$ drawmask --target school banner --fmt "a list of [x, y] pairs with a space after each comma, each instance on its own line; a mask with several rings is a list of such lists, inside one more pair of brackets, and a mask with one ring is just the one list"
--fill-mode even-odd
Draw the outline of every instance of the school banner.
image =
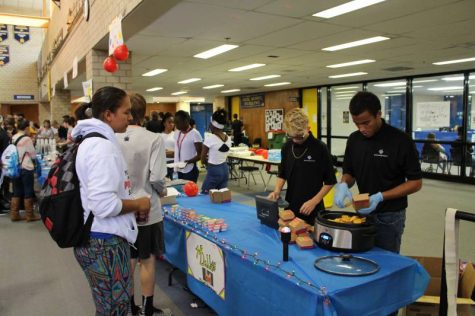
[[19, 42], [22, 44], [23, 44], [29, 40], [30, 38], [30, 28], [27, 26], [22, 26], [14, 25], [13, 28], [14, 38]]
[[8, 64], [10, 60], [9, 50], [9, 46], [7, 45], [0, 45], [0, 66], [2, 66]]
[[0, 24], [0, 42], [2, 42], [8, 39], [8, 28], [6, 24]]
[[225, 299], [225, 269], [223, 251], [214, 243], [196, 234], [186, 230], [186, 247], [187, 251], [188, 273], [189, 274], [209, 287], [219, 296], [223, 299]]

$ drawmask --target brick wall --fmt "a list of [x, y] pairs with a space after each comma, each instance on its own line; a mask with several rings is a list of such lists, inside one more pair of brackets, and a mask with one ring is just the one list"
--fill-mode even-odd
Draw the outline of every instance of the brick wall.
[[127, 91], [132, 91], [132, 55], [130, 52], [129, 58], [125, 61], [118, 62], [119, 68], [115, 73], [107, 73], [103, 68], [103, 61], [108, 55], [108, 51], [92, 50], [86, 55], [86, 79], [93, 79], [93, 90], [95, 91], [104, 86], [112, 86], [123, 89]]
[[50, 110], [52, 120], [57, 120], [61, 124], [62, 120], [62, 116], [71, 114], [71, 95], [69, 90], [56, 90], [55, 95], [51, 100], [51, 106]]

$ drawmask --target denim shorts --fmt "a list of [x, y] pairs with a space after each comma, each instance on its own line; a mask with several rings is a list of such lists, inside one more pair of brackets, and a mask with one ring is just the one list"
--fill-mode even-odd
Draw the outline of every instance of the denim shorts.
[[227, 162], [217, 165], [213, 165], [209, 164], [207, 168], [207, 174], [202, 186], [202, 193], [208, 193], [212, 189], [219, 189], [226, 188], [227, 186], [229, 175], [229, 170]]
[[402, 236], [404, 231], [406, 215], [406, 211], [407, 210], [403, 209], [399, 211], [387, 212], [382, 212], [374, 213], [370, 214], [368, 218], [370, 223], [375, 224], [377, 231], [375, 241], [375, 246], [379, 247], [392, 252], [399, 253], [401, 244]]

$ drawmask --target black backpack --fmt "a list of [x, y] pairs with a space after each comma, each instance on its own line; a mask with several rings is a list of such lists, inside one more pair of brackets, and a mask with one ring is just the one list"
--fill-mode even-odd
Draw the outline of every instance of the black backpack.
[[48, 230], [51, 236], [61, 248], [75, 247], [87, 245], [94, 215], [91, 211], [85, 223], [84, 220], [84, 212], [81, 201], [79, 180], [76, 171], [76, 158], [78, 149], [80, 145], [86, 138], [95, 137], [107, 138], [99, 133], [90, 133], [81, 138], [77, 139], [74, 145], [69, 148], [56, 160], [51, 169], [42, 188], [41, 195], [41, 200], [39, 209], [42, 220], [45, 226]]

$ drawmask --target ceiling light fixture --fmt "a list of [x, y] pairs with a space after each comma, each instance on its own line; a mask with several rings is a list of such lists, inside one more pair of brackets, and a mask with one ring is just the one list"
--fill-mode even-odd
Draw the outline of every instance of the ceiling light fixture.
[[329, 78], [333, 79], [340, 78], [356, 76], [366, 75], [369, 73], [363, 72], [357, 72], [355, 73], [351, 73], [336, 75], [329, 76]]
[[433, 65], [444, 65], [457, 63], [461, 63], [475, 61], [475, 57], [471, 57], [473, 58], [469, 58], [454, 60], [442, 61], [438, 62], [434, 62]]
[[200, 53], [193, 56], [194, 57], [196, 58], [207, 59], [226, 52], [236, 48], [240, 46], [237, 45], [226, 44], [219, 46], [206, 51]]
[[188, 93], [187, 91], [179, 91], [177, 92], [171, 93], [171, 95], [176, 95], [174, 96], [179, 95], [180, 95]]
[[464, 80], [464, 77], [462, 76], [457, 76], [453, 77], [445, 77], [440, 80], [447, 81], [460, 81]]
[[336, 95], [347, 94], [357, 93], [356, 92], [358, 91], [338, 91], [333, 93]]
[[275, 78], [281, 77], [281, 75], [269, 75], [267, 76], [257, 77], [249, 79], [250, 80], [256, 81], [259, 80], [263, 80]]
[[382, 41], [387, 40], [391, 39], [390, 38], [382, 36], [375, 36], [377, 37], [373, 37], [360, 40], [352, 42], [341, 44], [321, 49], [324, 51], [336, 51], [345, 49], [353, 47], [365, 45]]
[[169, 70], [165, 69], [158, 69], [160, 68], [156, 69], [150, 71], [143, 74], [141, 75], [144, 76], [148, 77], [152, 76], [156, 76], [157, 75], [165, 72]]
[[439, 80], [435, 79], [428, 79], [426, 80], [413, 80], [413, 83], [422, 83], [435, 82]]
[[221, 91], [221, 93], [225, 93], [238, 92], [241, 90], [239, 89], [228, 89], [230, 90], [225, 90]]
[[48, 28], [49, 24], [49, 18], [45, 17], [33, 16], [20, 15], [14, 14], [1, 13], [0, 16], [0, 24], [20, 25], [25, 26], [40, 28]]
[[361, 87], [359, 86], [347, 86], [345, 87], [336, 87], [332, 89], [337, 90], [344, 90], [357, 89], [361, 89]]
[[327, 18], [331, 18], [351, 12], [385, 1], [386, 0], [354, 0], [332, 8], [312, 14], [316, 17]]
[[280, 83], [275, 83], [263, 85], [266, 87], [272, 87], [277, 86], [288, 85], [292, 83], [290, 82], [278, 82]]
[[203, 87], [203, 89], [212, 89], [220, 87], [222, 87], [225, 85], [221, 84], [214, 84], [216, 85], [212, 85]]
[[151, 92], [161, 90], [164, 88], [160, 87], [155, 87], [153, 88], [148, 89], [145, 91]]
[[405, 86], [406, 84], [405, 80], [400, 82], [392, 82], [388, 83], [374, 84], [375, 87], [390, 87], [401, 86]]
[[365, 60], [360, 60], [349, 62], [337, 64], [329, 65], [325, 66], [328, 68], [338, 68], [351, 66], [375, 62], [375, 60], [367, 59], [363, 59]]
[[183, 80], [178, 82], [178, 84], [185, 84], [194, 82], [199, 81], [202, 79], [200, 78], [191, 78], [189, 79]]
[[243, 71], [251, 69], [260, 67], [265, 66], [265, 64], [255, 63], [253, 64], [247, 65], [231, 69], [230, 69], [227, 71], [236, 72]]
[[441, 91], [458, 90], [463, 90], [463, 87], [453, 86], [450, 86], [446, 87], [442, 87], [428, 88], [428, 90], [433, 91]]

